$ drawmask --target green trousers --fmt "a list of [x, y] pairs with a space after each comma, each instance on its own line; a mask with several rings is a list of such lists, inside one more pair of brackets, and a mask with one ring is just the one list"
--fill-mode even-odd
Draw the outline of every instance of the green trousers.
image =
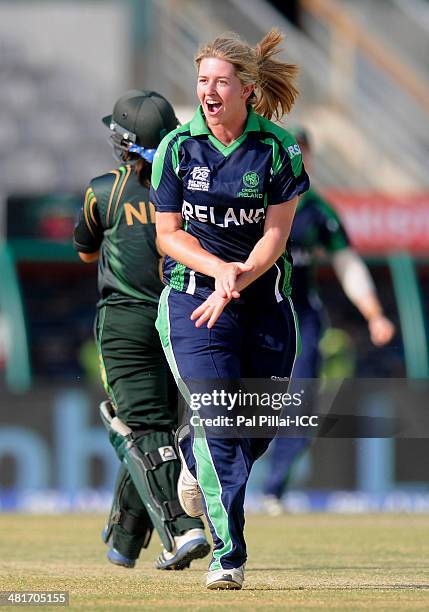
[[97, 314], [95, 328], [102, 380], [106, 390], [114, 404], [119, 418], [133, 429], [161, 427], [165, 429], [174, 429], [177, 418], [177, 393], [175, 384], [164, 356], [155, 325], [157, 306], [144, 302], [108, 304], [100, 308]]
[[[177, 419], [177, 390], [164, 355], [155, 326], [157, 306], [142, 302], [105, 304], [98, 311], [95, 324], [95, 331], [103, 383], [108, 394], [115, 407], [117, 416], [136, 433], [136, 444], [142, 452], [151, 452], [163, 446], [173, 445], [173, 433]], [[114, 523], [112, 530], [113, 546], [122, 554], [130, 558], [137, 558], [145, 539], [145, 535], [151, 527], [151, 521], [145, 509], [148, 500], [141, 499], [131, 479], [121, 465], [111, 513]], [[181, 464], [177, 459], [164, 463], [150, 473], [152, 488], [161, 503], [177, 499], [176, 486]], [[171, 534], [180, 535], [193, 528], [203, 528], [202, 520], [188, 517], [184, 512], [170, 521]]]

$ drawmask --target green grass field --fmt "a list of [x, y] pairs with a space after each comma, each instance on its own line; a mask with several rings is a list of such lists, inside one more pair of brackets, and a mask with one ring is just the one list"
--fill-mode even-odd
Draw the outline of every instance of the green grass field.
[[280, 518], [270, 518], [260, 515], [248, 515], [246, 531], [249, 557], [247, 566], [245, 588], [237, 592], [210, 592], [205, 589], [204, 579], [207, 563], [206, 559], [195, 562], [190, 569], [180, 572], [159, 572], [151, 564], [161, 548], [156, 536], [134, 570], [117, 568], [105, 560], [106, 548], [100, 541], [103, 516], [83, 514], [48, 516], [0, 514], [0, 590], [68, 590], [70, 594], [70, 609], [111, 610], [225, 610], [229, 609], [256, 610], [429, 610], [429, 515], [367, 515], [363, 516], [321, 515], [286, 515]]

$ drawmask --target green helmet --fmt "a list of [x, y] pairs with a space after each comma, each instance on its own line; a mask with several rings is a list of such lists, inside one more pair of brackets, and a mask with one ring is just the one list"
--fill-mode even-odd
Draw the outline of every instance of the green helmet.
[[103, 118], [103, 123], [109, 127], [116, 135], [121, 137], [121, 141], [125, 144], [134, 144], [147, 149], [156, 149], [164, 136], [177, 127], [178, 123], [173, 107], [163, 96], [154, 91], [130, 90], [118, 99], [114, 106], [113, 113]]

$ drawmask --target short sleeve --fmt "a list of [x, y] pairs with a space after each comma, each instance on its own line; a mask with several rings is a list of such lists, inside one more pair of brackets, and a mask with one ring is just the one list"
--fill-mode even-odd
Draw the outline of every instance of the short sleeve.
[[103, 237], [103, 229], [100, 222], [96, 197], [91, 186], [86, 191], [84, 202], [82, 206], [74, 229], [73, 244], [76, 251], [84, 253], [93, 253], [99, 250]]
[[268, 195], [268, 204], [273, 205], [288, 201], [308, 190], [310, 185], [310, 181], [303, 165], [301, 151], [293, 137], [288, 134], [286, 138], [273, 149], [272, 173]]
[[173, 133], [166, 136], [159, 146], [153, 161], [151, 182], [150, 199], [158, 212], [181, 212], [183, 203], [183, 184], [178, 175], [179, 156], [178, 143]]
[[348, 247], [350, 243], [347, 233], [337, 213], [328, 202], [319, 196], [317, 202], [319, 221], [319, 243], [329, 252], [334, 252]]

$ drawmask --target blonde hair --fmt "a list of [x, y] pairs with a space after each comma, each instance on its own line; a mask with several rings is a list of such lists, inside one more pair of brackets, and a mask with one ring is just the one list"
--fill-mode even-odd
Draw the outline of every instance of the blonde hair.
[[244, 86], [251, 84], [255, 84], [255, 92], [249, 97], [248, 102], [253, 104], [256, 112], [270, 119], [274, 116], [278, 120], [282, 118], [284, 114], [289, 113], [299, 93], [294, 83], [298, 72], [297, 65], [289, 64], [272, 58], [282, 50], [279, 46], [285, 37], [275, 28], [270, 30], [254, 48], [242, 41], [237, 34], [225, 35], [201, 46], [194, 60], [198, 69], [202, 60], [206, 58], [215, 58], [227, 61], [234, 65], [237, 76]]

